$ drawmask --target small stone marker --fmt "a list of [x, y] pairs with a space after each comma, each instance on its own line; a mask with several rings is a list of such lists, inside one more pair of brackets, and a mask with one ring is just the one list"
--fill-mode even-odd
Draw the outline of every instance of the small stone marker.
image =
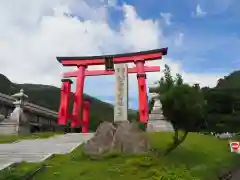
[[128, 79], [127, 64], [116, 64], [115, 67], [116, 84], [115, 97], [114, 116], [114, 122], [117, 122], [128, 121]]

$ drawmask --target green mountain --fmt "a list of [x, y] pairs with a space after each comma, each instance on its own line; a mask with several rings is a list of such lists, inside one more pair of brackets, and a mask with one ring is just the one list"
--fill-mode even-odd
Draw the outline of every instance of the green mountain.
[[240, 71], [235, 71], [231, 73], [227, 76], [224, 76], [224, 78], [219, 79], [217, 84], [216, 87], [216, 88], [225, 89], [240, 89]]
[[[19, 84], [13, 83], [5, 76], [1, 74], [0, 75], [0, 93], [6, 94], [8, 95], [12, 95], [15, 93], [20, 91], [20, 89], [24, 89], [25, 92], [29, 97], [28, 101], [35, 104], [51, 109], [55, 111], [58, 111], [60, 100], [60, 88], [55, 87], [53, 86], [37, 84]], [[84, 94], [84, 98], [87, 98], [91, 100], [91, 108], [90, 121], [91, 119], [90, 128], [91, 130], [95, 130], [98, 125], [103, 121], [113, 121], [113, 112], [114, 110], [113, 105], [102, 101], [96, 98], [90, 96], [86, 94]], [[129, 119], [136, 119], [136, 111], [130, 110], [129, 111]]]
[[231, 132], [239, 132], [240, 130], [240, 71], [234, 71], [228, 75], [218, 80], [216, 87], [212, 88], [203, 88], [202, 90], [204, 94], [206, 102], [207, 102], [207, 119], [208, 123], [212, 130], [216, 130], [222, 132], [226, 131]]

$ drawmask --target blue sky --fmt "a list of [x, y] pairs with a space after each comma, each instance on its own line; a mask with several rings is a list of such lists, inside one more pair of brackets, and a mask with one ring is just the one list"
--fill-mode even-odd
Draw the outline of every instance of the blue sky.
[[[160, 65], [162, 69], [166, 63], [172, 68], [173, 73], [181, 73], [185, 81], [190, 84], [198, 83], [202, 86], [214, 87], [218, 79], [240, 68], [240, 58], [238, 52], [240, 48], [240, 13], [239, 9], [240, 1], [236, 0], [153, 0], [146, 1], [140, 0], [43, 0], [29, 1], [25, 0], [20, 0], [16, 2], [8, 1], [0, 2], [0, 19], [2, 23], [0, 27], [0, 60], [1, 64], [0, 71], [15, 82], [45, 84], [61, 87], [61, 74], [70, 68], [63, 68], [56, 60], [56, 56], [79, 56], [109, 54], [138, 51], [164, 47], [169, 47], [169, 54], [161, 60], [148, 64], [153, 65]], [[114, 87], [115, 81], [114, 77], [104, 76], [100, 77], [87, 77], [84, 92], [107, 102], [114, 103]], [[132, 108], [137, 108], [138, 98], [136, 75], [131, 75], [129, 82], [129, 103]], [[148, 73], [148, 86], [161, 77], [162, 73]], [[103, 67], [88, 67], [92, 69], [103, 69]]]
[[[158, 0], [145, 1], [133, 0], [127, 0], [125, 1], [116, 1], [119, 6], [126, 3], [134, 6], [139, 17], [143, 19], [159, 20], [162, 16], [161, 23], [165, 24], [162, 29], [167, 40], [163, 45], [169, 47], [168, 57], [175, 59], [181, 59], [182, 68], [185, 72], [196, 73], [222, 73], [226, 75], [230, 72], [239, 69], [240, 65], [240, 58], [238, 53], [240, 46], [240, 20], [239, 22], [240, 12], [235, 8], [240, 6], [240, 1], [228, 0], [219, 1], [209, 0], [180, 0], [182, 1], [170, 0], [166, 1]], [[110, 11], [109, 22], [113, 28], [117, 29], [123, 17], [123, 14], [117, 10], [114, 9]], [[183, 38], [180, 47], [173, 42], [177, 39], [172, 38], [177, 35], [182, 34]], [[164, 15], [168, 14], [170, 17], [169, 22], [164, 21]], [[112, 102], [115, 97], [102, 97]], [[137, 98], [135, 98], [132, 104], [135, 108], [137, 103]]]
[[[223, 72], [228, 72], [240, 67], [240, 58], [238, 53], [240, 45], [240, 20], [239, 22], [240, 12], [235, 9], [240, 6], [240, 2], [238, 1], [225, 0], [221, 1], [203, 0], [183, 0], [179, 1], [173, 0], [164, 1], [158, 0], [152, 0], [147, 3], [143, 1], [135, 0], [128, 0], [124, 1], [134, 6], [139, 16], [148, 19], [158, 19], [161, 13], [170, 13], [172, 18], [171, 17], [172, 24], [164, 28], [166, 35], [181, 32], [185, 35], [183, 45], [180, 49], [170, 45], [169, 43], [169, 56], [176, 58], [182, 58], [184, 69], [191, 72], [206, 72], [210, 71]], [[196, 7], [199, 5], [202, 11], [206, 13], [205, 15], [196, 17]]]

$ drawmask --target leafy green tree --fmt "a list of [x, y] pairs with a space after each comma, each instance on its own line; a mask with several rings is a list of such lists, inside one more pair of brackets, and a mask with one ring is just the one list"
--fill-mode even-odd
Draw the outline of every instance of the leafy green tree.
[[[160, 98], [162, 104], [162, 108], [164, 116], [166, 117], [167, 121], [171, 122], [174, 129], [173, 143], [169, 147], [166, 151], [165, 155], [169, 153], [182, 143], [185, 139], [190, 131], [195, 131], [199, 124], [204, 118], [204, 99], [199, 87], [198, 89], [196, 86], [192, 86], [183, 83], [182, 75], [178, 74], [176, 75], [175, 79], [172, 77], [170, 67], [166, 65], [164, 72], [164, 78], [159, 81], [159, 82], [163, 87], [160, 86], [159, 90]], [[183, 135], [180, 137], [180, 131], [183, 131]]]
[[239, 119], [240, 115], [239, 102], [240, 102], [239, 95], [239, 91], [234, 91], [237, 89], [235, 89], [211, 88], [213, 89], [204, 89], [204, 95], [207, 102], [207, 119], [209, 126], [209, 130], [212, 131], [221, 133], [222, 132], [238, 132], [240, 129], [240, 123]]
[[182, 85], [183, 84], [183, 80], [181, 75], [180, 74], [176, 74], [175, 83], [177, 85]]

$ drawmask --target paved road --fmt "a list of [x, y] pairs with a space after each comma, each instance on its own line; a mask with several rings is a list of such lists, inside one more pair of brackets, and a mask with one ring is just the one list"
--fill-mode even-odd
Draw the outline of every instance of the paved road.
[[20, 141], [16, 143], [6, 144], [0, 144], [0, 170], [14, 163], [23, 161], [32, 162], [39, 162], [44, 160], [49, 157], [53, 154], [65, 154], [70, 152], [80, 145], [84, 142], [91, 138], [93, 135], [92, 133], [86, 134], [72, 133], [68, 133], [70, 134], [61, 135], [57, 135], [53, 137], [46, 139], [24, 140]]
[[233, 173], [232, 176], [231, 180], [240, 180], [240, 168], [239, 170]]

